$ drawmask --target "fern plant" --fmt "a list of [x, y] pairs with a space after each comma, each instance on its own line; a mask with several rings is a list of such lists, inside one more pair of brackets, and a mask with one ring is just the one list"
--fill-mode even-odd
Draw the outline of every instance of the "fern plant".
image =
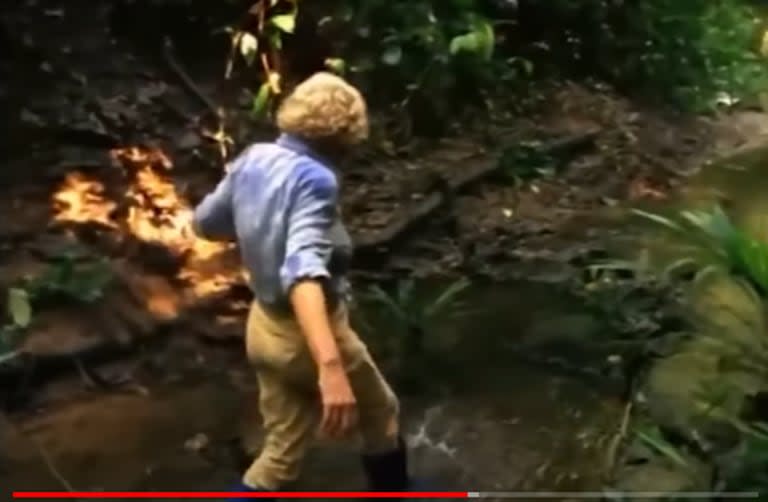
[[[634, 214], [667, 228], [705, 252], [711, 259], [710, 263], [703, 266], [701, 273], [709, 271], [713, 265], [733, 275], [749, 282], [762, 298], [768, 296], [768, 244], [751, 236], [736, 225], [720, 206], [715, 206], [711, 211], [680, 211], [678, 218], [671, 218], [635, 209]], [[695, 261], [689, 257], [679, 261], [674, 264], [678, 266]]]
[[0, 364], [15, 358], [17, 354], [17, 347], [32, 322], [34, 311], [43, 307], [48, 303], [58, 303], [62, 301], [71, 301], [82, 304], [95, 302], [99, 300], [112, 279], [111, 270], [106, 259], [97, 260], [80, 263], [79, 256], [75, 253], [66, 253], [53, 257], [51, 264], [38, 276], [26, 278], [18, 284], [7, 291], [6, 314], [7, 322], [0, 327]]
[[469, 287], [470, 283], [465, 277], [452, 283], [434, 295], [423, 299], [418, 295], [415, 282], [411, 279], [406, 280], [399, 283], [394, 293], [390, 294], [377, 285], [371, 287], [364, 297], [384, 310], [387, 316], [393, 320], [400, 335], [400, 348], [401, 355], [423, 355], [425, 351], [425, 337], [429, 327], [435, 320], [449, 316], [454, 318], [468, 313], [458, 297]]
[[[735, 371], [755, 377], [763, 382], [768, 382], [768, 275], [768, 244], [737, 225], [718, 205], [708, 211], [682, 211], [674, 218], [637, 210], [633, 213], [671, 231], [693, 246], [692, 251], [703, 251], [702, 258], [683, 258], [671, 266], [693, 263], [699, 267], [693, 285], [698, 285], [703, 277], [715, 272], [723, 273], [740, 286], [759, 314], [751, 320], [739, 319], [753, 333], [747, 338], [736, 336], [723, 336], [722, 327], [714, 325], [702, 334], [717, 347], [720, 370]], [[752, 490], [763, 491], [768, 489], [768, 426], [760, 421], [764, 416], [750, 423], [724, 405], [733, 391], [725, 381], [717, 381], [708, 389], [703, 389], [699, 396], [704, 414], [728, 424], [740, 433], [739, 449], [729, 461], [730, 467], [721, 472], [721, 480], [727, 490]], [[643, 438], [648, 444], [652, 438], [647, 435]]]

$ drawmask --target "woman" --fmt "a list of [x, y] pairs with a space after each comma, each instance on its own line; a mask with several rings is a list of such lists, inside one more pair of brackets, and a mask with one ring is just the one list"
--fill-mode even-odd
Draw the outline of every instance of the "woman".
[[264, 449], [244, 475], [240, 491], [278, 491], [298, 477], [301, 463], [317, 427], [328, 436], [341, 437], [355, 430], [360, 432], [366, 449], [361, 459], [372, 491], [407, 491], [411, 485], [406, 466], [406, 453], [399, 433], [398, 400], [378, 370], [367, 349], [348, 323], [347, 304], [348, 285], [345, 278], [352, 245], [338, 214], [339, 187], [332, 165], [350, 148], [368, 138], [367, 105], [358, 91], [340, 78], [328, 73], [317, 73], [296, 87], [277, 110], [277, 124], [282, 135], [273, 143], [252, 144], [233, 162], [221, 183], [195, 210], [194, 225], [199, 235], [208, 239], [237, 239], [255, 297], [247, 322], [246, 345], [249, 360], [255, 365], [260, 389], [260, 409], [266, 431]]

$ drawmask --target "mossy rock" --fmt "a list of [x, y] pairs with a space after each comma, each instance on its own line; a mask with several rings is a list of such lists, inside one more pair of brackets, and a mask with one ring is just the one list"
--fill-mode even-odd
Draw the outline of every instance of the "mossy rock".
[[693, 309], [700, 322], [700, 330], [724, 342], [745, 343], [765, 347], [765, 334], [762, 330], [766, 320], [765, 306], [740, 283], [728, 277], [713, 276], [693, 291], [690, 298]]
[[718, 409], [732, 416], [738, 416], [743, 410], [749, 398], [765, 388], [764, 376], [738, 367], [738, 360], [745, 354], [754, 355], [765, 346], [765, 334], [761, 329], [764, 314], [749, 293], [734, 281], [726, 278], [713, 277], [692, 298], [696, 310], [704, 320], [700, 326], [701, 332], [685, 343], [675, 355], [659, 360], [649, 373], [644, 389], [648, 410], [652, 420], [665, 428], [673, 430], [689, 438], [695, 433], [710, 440], [726, 440], [731, 434], [731, 429], [715, 419], [703, 414], [708, 398], [717, 398]]
[[710, 491], [713, 478], [713, 469], [691, 457], [686, 459], [689, 463], [685, 467], [677, 465], [663, 458], [657, 458], [642, 464], [624, 466], [619, 470], [617, 480], [613, 488], [617, 491], [627, 494], [627, 498], [622, 500], [634, 500], [629, 494], [633, 492], [658, 493], [660, 497], [649, 499], [645, 494], [641, 500], [661, 500], [669, 498], [661, 495], [666, 494], [672, 496], [676, 493]]
[[[644, 388], [646, 407], [652, 421], [689, 439], [707, 438], [710, 442], [721, 443], [729, 443], [734, 437], [733, 428], [710, 414], [706, 414], [707, 400], [717, 398], [718, 408], [732, 416], [738, 416], [744, 408], [750, 396], [760, 390], [761, 384], [759, 380], [741, 372], [732, 371], [726, 372], [721, 369], [719, 355], [699, 339], [694, 339], [684, 345], [681, 352], [659, 361], [650, 372]], [[721, 392], [724, 387], [728, 392]]]
[[616, 473], [612, 488], [619, 492], [638, 492], [666, 494], [672, 494], [687, 491], [710, 491], [714, 477], [714, 468], [684, 450], [679, 449], [675, 451], [675, 458], [664, 455], [639, 438], [635, 438], [629, 445], [623, 455], [622, 463]]

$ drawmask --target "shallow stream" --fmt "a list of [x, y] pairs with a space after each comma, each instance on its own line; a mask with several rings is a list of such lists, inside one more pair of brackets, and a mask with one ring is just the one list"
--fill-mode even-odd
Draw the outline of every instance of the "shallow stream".
[[[623, 405], [616, 399], [575, 378], [519, 359], [516, 344], [535, 336], [597, 326], [582, 315], [573, 299], [534, 283], [479, 289], [467, 297], [481, 309], [440, 329], [441, 335], [427, 340], [434, 367], [429, 392], [403, 398], [406, 431], [414, 452], [414, 471], [435, 480], [440, 488], [475, 490], [543, 489], [599, 489], [606, 446], [613, 434]], [[212, 356], [203, 348], [186, 348], [169, 354], [161, 364], [172, 378], [143, 378], [141, 388], [87, 394], [80, 398], [48, 405], [36, 415], [14, 418], [16, 425], [4, 428], [4, 449], [9, 456], [0, 474], [0, 486], [16, 489], [62, 489], [63, 479], [77, 490], [214, 490], [227, 488], [239, 473], [233, 445], [243, 436], [247, 450], [257, 450], [261, 438], [253, 381], [249, 370], [231, 357]], [[320, 440], [307, 462], [306, 475], [298, 487], [309, 489], [363, 489], [354, 441], [335, 446]], [[433, 368], [424, 367], [427, 376]]]

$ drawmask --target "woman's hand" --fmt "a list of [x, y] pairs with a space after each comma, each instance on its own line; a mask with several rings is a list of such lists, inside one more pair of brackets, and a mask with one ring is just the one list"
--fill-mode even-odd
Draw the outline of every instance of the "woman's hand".
[[341, 363], [327, 364], [319, 368], [319, 386], [323, 410], [320, 431], [329, 437], [336, 437], [343, 436], [351, 431], [357, 424], [358, 419], [357, 404], [345, 370]]
[[321, 423], [321, 431], [332, 438], [344, 435], [357, 425], [357, 410], [356, 401], [329, 321], [323, 289], [320, 282], [316, 280], [302, 280], [293, 286], [290, 293], [290, 298], [298, 322], [305, 337], [318, 370], [319, 388], [323, 409], [323, 415]]

